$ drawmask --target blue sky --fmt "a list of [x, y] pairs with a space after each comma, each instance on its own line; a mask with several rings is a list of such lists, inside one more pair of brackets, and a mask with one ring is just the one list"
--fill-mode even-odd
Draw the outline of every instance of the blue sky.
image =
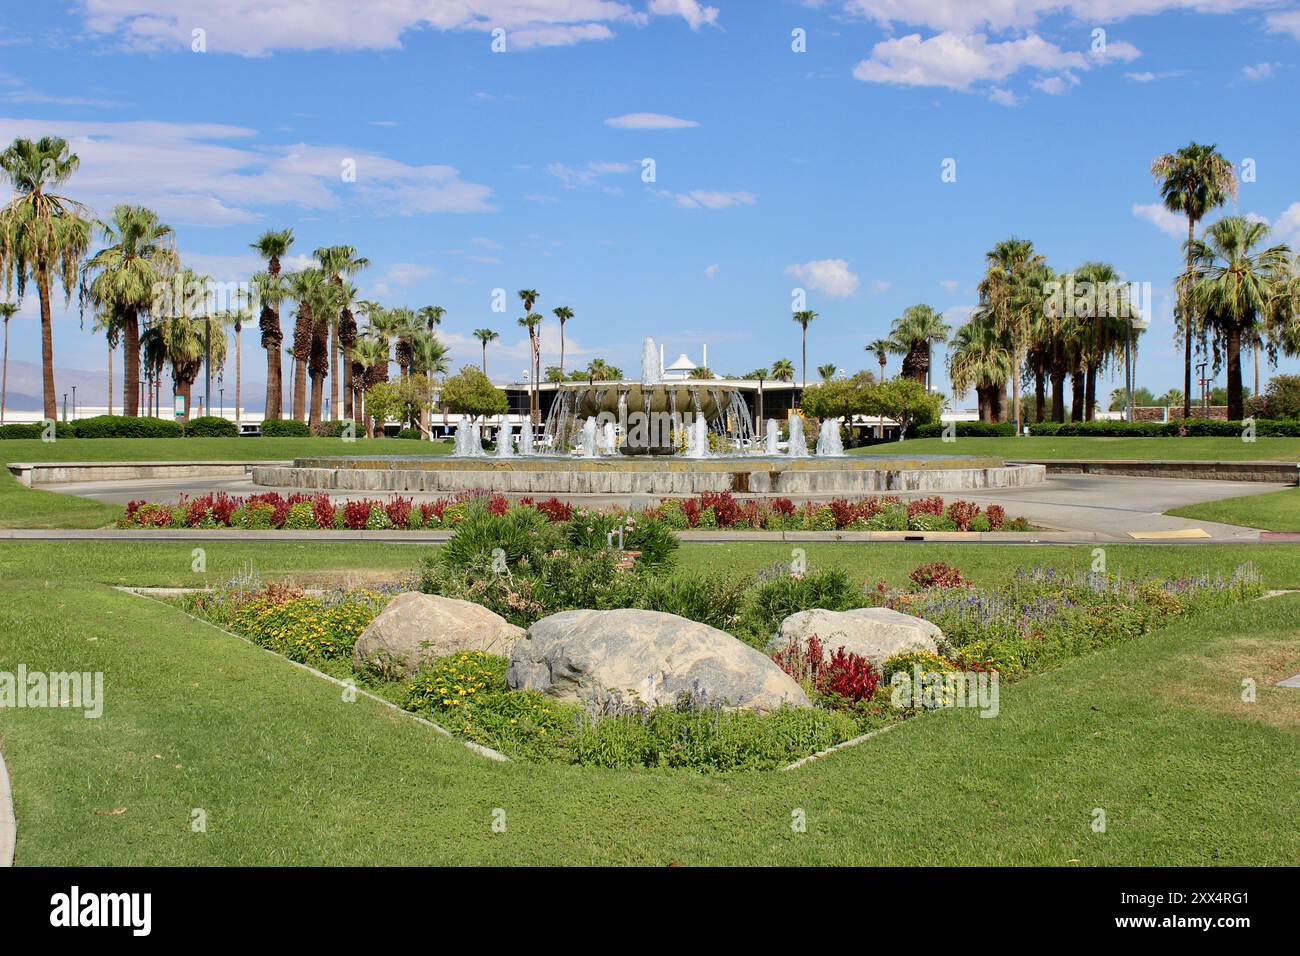
[[[570, 305], [568, 365], [599, 355], [634, 371], [645, 333], [698, 361], [705, 342], [715, 371], [740, 373], [799, 353], [799, 330], [789, 319], [792, 288], [803, 287], [820, 317], [810, 331], [808, 363], [875, 368], [864, 349], [907, 305], [925, 301], [958, 321], [973, 303], [985, 249], [1011, 234], [1029, 238], [1057, 269], [1100, 258], [1154, 289], [1153, 326], [1143, 350], [1139, 380], [1159, 391], [1182, 381], [1170, 320], [1170, 284], [1179, 267], [1179, 223], [1158, 211], [1149, 161], [1191, 140], [1216, 143], [1230, 160], [1254, 159], [1256, 181], [1243, 183], [1236, 211], [1268, 218], [1278, 240], [1300, 245], [1300, 183], [1294, 173], [1300, 7], [1288, 2], [1125, 0], [963, 2], [959, 0], [622, 0], [392, 0], [379, 10], [344, 0], [86, 0], [80, 3], [6, 4], [0, 14], [0, 140], [51, 133], [69, 139], [83, 164], [65, 191], [105, 214], [115, 201], [145, 202], [176, 228], [181, 256], [216, 279], [244, 279], [258, 265], [247, 245], [263, 228], [293, 226], [302, 256], [321, 244], [352, 243], [373, 265], [356, 279], [365, 294], [392, 305], [442, 304], [455, 365], [479, 358], [471, 330], [487, 325], [503, 333], [488, 355], [494, 378], [517, 377], [527, 365], [514, 290], [540, 289], [539, 311]], [[102, 369], [103, 343], [79, 328], [74, 309], [56, 322], [56, 363], [60, 368]], [[34, 294], [12, 325], [11, 360], [38, 360]], [[245, 333], [245, 382], [260, 382], [255, 333]], [[557, 360], [555, 320], [548, 320], [543, 363]], [[493, 289], [510, 291], [510, 312], [491, 311]], [[956, 182], [941, 181], [944, 160], [956, 160]], [[504, 29], [506, 52], [493, 52], [493, 28]], [[806, 52], [794, 52], [793, 30], [805, 31]], [[356, 160], [355, 183], [340, 176], [346, 160]], [[193, 51], [195, 29], [204, 30], [205, 52]], [[654, 182], [643, 182], [644, 160], [654, 160]]]

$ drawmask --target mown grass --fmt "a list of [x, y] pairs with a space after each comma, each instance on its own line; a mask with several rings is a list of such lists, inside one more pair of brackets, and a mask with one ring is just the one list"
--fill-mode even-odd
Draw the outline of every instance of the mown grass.
[[96, 528], [106, 526], [123, 512], [120, 506], [80, 497], [23, 486], [6, 470], [0, 470], [0, 528]]
[[1226, 460], [1261, 460], [1295, 462], [1300, 460], [1300, 438], [1260, 438], [1250, 443], [1229, 437], [1165, 437], [1149, 438], [1127, 437], [1063, 437], [1030, 436], [1019, 438], [958, 438], [951, 443], [939, 439], [918, 439], [849, 450], [850, 454], [893, 454], [986, 455], [1012, 460], [1035, 459]]
[[244, 437], [226, 438], [173, 438], [133, 438], [61, 439], [47, 443], [36, 439], [0, 440], [0, 457], [5, 463], [77, 461], [266, 461], [325, 455], [429, 455], [450, 453], [451, 442], [428, 442], [391, 438], [345, 440], [341, 438]]
[[1269, 493], [1211, 501], [1171, 510], [1168, 514], [1177, 516], [1277, 531], [1300, 531], [1300, 487]]
[[[338, 688], [161, 604], [114, 591], [111, 583], [177, 585], [226, 576], [253, 559], [267, 577], [360, 568], [401, 570], [413, 566], [422, 547], [393, 544], [218, 544], [206, 548], [207, 575], [192, 571], [193, 547], [174, 543], [31, 543], [0, 545], [0, 662], [36, 669], [104, 671], [107, 703], [98, 721], [64, 710], [0, 711], [0, 739], [13, 779], [19, 826], [17, 864], [844, 864], [1285, 864], [1297, 858], [1299, 693], [1268, 685], [1267, 678], [1300, 669], [1300, 595], [1257, 602], [1190, 619], [1120, 648], [1070, 662], [1054, 672], [1002, 688], [1000, 716], [984, 721], [970, 710], [938, 713], [792, 773], [703, 776], [688, 772], [617, 771], [488, 762], [439, 734], [363, 698], [347, 704]], [[844, 563], [863, 582], [882, 576], [897, 583], [922, 560], [954, 559], [977, 580], [991, 580], [1037, 561], [1073, 564], [1091, 559], [1089, 549], [809, 545], [808, 563]], [[1107, 560], [1134, 573], [1223, 569], [1253, 558], [1272, 587], [1300, 581], [1300, 557], [1287, 548], [1109, 548]], [[682, 548], [682, 569], [757, 567], [790, 554], [760, 545], [689, 545]], [[1242, 677], [1260, 680], [1257, 703], [1240, 703]], [[1091, 830], [1094, 808], [1107, 811], [1106, 833]], [[191, 832], [193, 810], [206, 812], [207, 833]], [[494, 809], [506, 811], [506, 833], [492, 832]], [[806, 813], [807, 833], [792, 832], [791, 814]]]

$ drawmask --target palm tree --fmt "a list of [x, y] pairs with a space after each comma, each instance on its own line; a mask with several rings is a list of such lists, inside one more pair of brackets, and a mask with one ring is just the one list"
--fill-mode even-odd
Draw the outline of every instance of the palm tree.
[[806, 345], [808, 325], [818, 317], [818, 313], [810, 310], [793, 312], [793, 321], [801, 326], [802, 338], [802, 387], [806, 387]]
[[611, 365], [602, 358], [598, 357], [591, 360], [585, 371], [572, 373], [577, 379], [586, 378], [591, 381], [614, 381], [623, 378], [622, 369]]
[[1226, 357], [1228, 419], [1237, 421], [1244, 417], [1240, 355], [1242, 342], [1257, 335], [1270, 312], [1276, 317], [1275, 304], [1284, 292], [1291, 270], [1291, 250], [1285, 243], [1258, 250], [1270, 230], [1266, 224], [1234, 216], [1221, 219], [1209, 226], [1203, 238], [1192, 240], [1190, 247], [1193, 267], [1188, 299], [1196, 313], [1204, 315], [1207, 326], [1213, 332], [1215, 368], [1219, 369], [1222, 357]]
[[235, 368], [234, 421], [238, 427], [242, 417], [242, 347], [241, 336], [243, 324], [252, 317], [246, 301], [235, 304], [233, 308], [214, 317], [220, 321], [222, 325], [229, 325], [232, 330], [235, 349]]
[[1084, 313], [1081, 317], [1080, 340], [1081, 363], [1084, 375], [1084, 420], [1093, 420], [1096, 404], [1096, 382], [1098, 373], [1112, 361], [1122, 355], [1132, 307], [1127, 295], [1127, 287], [1122, 283], [1118, 272], [1108, 263], [1090, 262], [1082, 264], [1076, 271], [1076, 276], [1091, 290], [1084, 297]]
[[832, 380], [837, 370], [836, 364], [831, 363], [820, 365], [817, 369], [818, 374], [823, 382], [828, 382]]
[[171, 366], [175, 394], [184, 399], [184, 421], [189, 421], [193, 385], [203, 367], [205, 357], [210, 357], [210, 363], [219, 367], [224, 365], [226, 353], [225, 335], [210, 336], [209, 324], [215, 319], [208, 311], [206, 294], [197, 303], [189, 291], [206, 287], [209, 278], [186, 269], [179, 273], [177, 287], [186, 290], [186, 294], [169, 297], [152, 323], [142, 336], [142, 347], [146, 353], [146, 362], [151, 359], [160, 366], [164, 361]]
[[499, 338], [499, 333], [487, 328], [480, 328], [473, 331], [473, 336], [480, 341], [482, 348], [482, 370], [485, 376], [487, 374], [486, 357], [486, 348], [489, 343]]
[[933, 343], [945, 343], [951, 329], [933, 308], [924, 304], [918, 304], [907, 308], [902, 315], [892, 323], [889, 341], [893, 342], [892, 351], [903, 356], [901, 375], [915, 380], [922, 385], [929, 385], [931, 362], [930, 354]]
[[108, 348], [107, 367], [107, 414], [111, 416], [113, 412], [113, 353], [119, 343], [121, 336], [122, 329], [114, 313], [110, 311], [104, 311], [97, 314], [91, 332], [104, 331]]
[[8, 343], [8, 325], [10, 320], [17, 312], [19, 307], [16, 303], [6, 302], [0, 302], [0, 317], [3, 321], [4, 333], [3, 360], [3, 371], [0, 375], [0, 425], [4, 424], [5, 411], [7, 396], [7, 365]]
[[1192, 389], [1192, 334], [1198, 322], [1189, 294], [1193, 267], [1192, 244], [1195, 238], [1195, 225], [1211, 210], [1223, 205], [1229, 197], [1236, 198], [1237, 182], [1233, 165], [1219, 153], [1214, 145], [1208, 146], [1192, 142], [1173, 153], [1156, 157], [1151, 166], [1151, 174], [1158, 182], [1162, 200], [1167, 211], [1185, 214], [1188, 226], [1186, 271], [1179, 284], [1179, 313], [1184, 333], [1184, 420], [1190, 417]]
[[426, 331], [432, 333], [436, 327], [440, 326], [446, 311], [444, 307], [432, 305], [422, 307], [416, 311], [416, 321], [421, 323]]
[[794, 368], [790, 359], [782, 358], [775, 361], [772, 366], [771, 373], [773, 378], [778, 381], [787, 382], [792, 381], [794, 374]]
[[[297, 307], [292, 349], [294, 364], [292, 407], [292, 418], [299, 421], [308, 421], [306, 388], [309, 362], [313, 357], [313, 343], [316, 336], [314, 309], [320, 302], [321, 289], [328, 281], [320, 269], [306, 268], [288, 276], [288, 296], [297, 303]], [[318, 421], [319, 409], [313, 411], [312, 422]], [[317, 363], [319, 372], [320, 358]]]
[[[449, 349], [431, 331], [419, 330], [412, 340], [412, 374], [423, 377], [426, 383], [426, 392], [431, 396], [433, 380], [438, 376], [446, 374], [449, 368]], [[429, 434], [429, 404], [422, 403], [419, 412], [419, 426], [426, 439]]]
[[[337, 312], [331, 311], [326, 320], [330, 335], [328, 358], [333, 371], [330, 376], [332, 415], [337, 418], [346, 418], [351, 410], [346, 407], [349, 402], [350, 353], [356, 334], [354, 322], [346, 304], [339, 303]], [[357, 256], [355, 248], [346, 244], [317, 248], [313, 254], [320, 264], [321, 269], [336, 287], [342, 287], [344, 277], [350, 277], [370, 264], [367, 258]], [[344, 403], [343, 414], [339, 413], [340, 373], [340, 350], [342, 355]]]
[[1017, 435], [1022, 434], [1022, 415], [1020, 399], [1021, 370], [1024, 366], [1029, 330], [1039, 313], [1034, 310], [1035, 296], [1042, 293], [1041, 287], [1035, 290], [1027, 276], [1044, 263], [1042, 257], [1034, 253], [1031, 241], [1012, 237], [997, 243], [985, 256], [986, 274], [979, 287], [981, 309], [988, 314], [996, 327], [1007, 335], [1012, 348], [1012, 407]]
[[287, 289], [281, 278], [281, 258], [286, 255], [294, 240], [292, 229], [267, 230], [251, 246], [269, 263], [265, 272], [266, 277], [258, 291], [262, 306], [259, 318], [261, 345], [267, 352], [267, 380], [264, 418], [270, 420], [279, 419], [283, 414], [282, 391], [282, 370], [281, 349], [284, 338], [280, 322], [280, 302], [287, 297]]
[[560, 335], [560, 349], [559, 368], [561, 381], [563, 379], [563, 375], [565, 352], [565, 338], [564, 331], [566, 322], [574, 317], [574, 313], [572, 309], [566, 306], [562, 306], [554, 309], [553, 314], [557, 319], [559, 323]]
[[371, 436], [373, 431], [367, 418], [364, 413], [364, 392], [373, 385], [386, 379], [389, 356], [388, 342], [380, 336], [364, 335], [357, 339], [352, 355], [352, 379], [354, 391], [353, 410], [354, 420], [360, 423], [365, 423], [367, 436]]
[[876, 360], [880, 367], [880, 381], [883, 382], [887, 379], [885, 372], [888, 354], [893, 350], [893, 343], [888, 338], [878, 338], [864, 347], [866, 351], [874, 353]]
[[527, 329], [529, 338], [530, 354], [530, 371], [529, 408], [530, 422], [536, 425], [538, 418], [538, 403], [537, 380], [539, 372], [540, 355], [539, 340], [539, 326], [544, 317], [538, 313], [530, 312], [516, 321], [518, 325]]
[[0, 214], [0, 269], [7, 292], [16, 282], [19, 301], [23, 297], [29, 278], [37, 284], [41, 319], [43, 399], [45, 419], [57, 418], [57, 399], [54, 378], [51, 301], [52, 285], [56, 276], [62, 284], [68, 305], [76, 287], [82, 260], [90, 243], [91, 217], [79, 202], [45, 191], [64, 184], [78, 168], [79, 160], [62, 138], [44, 137], [35, 142], [17, 137], [0, 155], [0, 170], [12, 183], [16, 194]]
[[948, 367], [954, 393], [962, 394], [973, 387], [977, 396], [980, 421], [995, 422], [1001, 419], [1001, 402], [1004, 386], [1012, 371], [1012, 356], [1007, 336], [999, 331], [989, 317], [977, 313], [970, 321], [959, 327], [953, 337], [948, 360]]
[[139, 342], [141, 313], [150, 311], [159, 282], [180, 266], [174, 247], [174, 231], [147, 208], [122, 204], [114, 207], [110, 221], [96, 224], [106, 245], [86, 262], [82, 286], [82, 304], [91, 303], [98, 309], [110, 312], [123, 343], [124, 363], [123, 413], [128, 416], [139, 415], [140, 369]]

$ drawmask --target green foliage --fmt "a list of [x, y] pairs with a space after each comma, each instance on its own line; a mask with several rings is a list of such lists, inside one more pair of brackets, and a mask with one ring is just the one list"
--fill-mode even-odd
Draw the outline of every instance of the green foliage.
[[223, 417], [215, 416], [203, 416], [192, 419], [184, 425], [184, 433], [186, 437], [238, 437], [239, 430], [235, 423]]
[[[0, 426], [0, 440], [10, 439], [17, 440], [38, 440], [42, 438], [44, 427], [43, 423], [13, 423]], [[76, 437], [73, 423], [55, 422], [55, 439], [63, 439]]]
[[348, 426], [352, 425], [355, 430], [355, 424], [349, 421], [343, 420], [331, 420], [319, 422], [315, 427], [310, 429], [312, 435], [316, 437], [322, 437], [339, 438], [343, 437]]
[[863, 412], [869, 415], [883, 415], [896, 421], [901, 425], [905, 434], [913, 429], [939, 420], [942, 404], [940, 396], [926, 390], [925, 386], [912, 379], [899, 376], [866, 391], [866, 402]]
[[491, 571], [494, 551], [498, 549], [503, 553], [507, 567], [514, 569], [522, 563], [536, 563], [542, 555], [561, 546], [561, 532], [539, 511], [529, 508], [511, 508], [503, 515], [492, 514], [479, 506], [468, 510], [464, 518], [456, 524], [452, 537], [440, 550], [441, 560], [450, 568], [461, 571], [475, 567]]
[[[951, 422], [954, 427], [954, 436], [960, 438], [1014, 437], [1015, 433], [1014, 422]], [[947, 426], [939, 421], [916, 427], [915, 436], [918, 438], [941, 438]]]
[[269, 419], [263, 421], [261, 425], [261, 436], [266, 437], [290, 437], [301, 438], [310, 437], [311, 433], [307, 423], [292, 419]]
[[284, 527], [289, 530], [315, 530], [317, 526], [313, 514], [313, 507], [311, 501], [293, 503], [289, 510]]
[[1269, 382], [1262, 397], [1264, 405], [1263, 414], [1268, 418], [1293, 420], [1300, 419], [1300, 375], [1284, 375], [1275, 375]]
[[494, 386], [485, 374], [477, 367], [468, 364], [462, 368], [458, 374], [447, 379], [441, 389], [440, 401], [453, 412], [476, 417], [504, 415], [508, 410], [508, 402], [504, 392]]
[[180, 437], [183, 433], [182, 425], [173, 420], [148, 417], [114, 416], [103, 415], [79, 420], [72, 424], [76, 437], [83, 438], [147, 438]]
[[382, 606], [382, 599], [369, 592], [358, 592], [337, 603], [328, 603], [319, 598], [302, 596], [285, 601], [255, 599], [244, 604], [230, 615], [231, 626], [257, 643], [296, 661], [312, 664], [330, 660], [350, 660], [357, 639]]
[[[1167, 422], [1128, 422], [1120, 420], [1095, 420], [1090, 422], [1038, 423], [1031, 426], [1031, 435], [1063, 437], [1177, 437], [1184, 434], [1191, 437], [1224, 437], [1241, 438], [1245, 428], [1244, 422], [1203, 419], [1189, 419]], [[1300, 437], [1300, 420], [1260, 419], [1254, 422], [1256, 437]]]
[[741, 620], [735, 635], [762, 650], [779, 629], [782, 621], [791, 614], [817, 608], [836, 611], [849, 609], [860, 605], [860, 595], [846, 571], [836, 568], [815, 571], [802, 575], [791, 574], [778, 566], [774, 574], [752, 587], [745, 596], [740, 613]]

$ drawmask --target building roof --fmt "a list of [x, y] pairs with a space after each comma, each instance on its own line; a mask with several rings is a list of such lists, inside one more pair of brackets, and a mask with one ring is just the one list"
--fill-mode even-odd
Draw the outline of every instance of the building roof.
[[685, 353], [681, 353], [678, 359], [666, 368], [665, 371], [672, 370], [681, 370], [690, 371], [697, 367], [695, 363], [689, 359]]

